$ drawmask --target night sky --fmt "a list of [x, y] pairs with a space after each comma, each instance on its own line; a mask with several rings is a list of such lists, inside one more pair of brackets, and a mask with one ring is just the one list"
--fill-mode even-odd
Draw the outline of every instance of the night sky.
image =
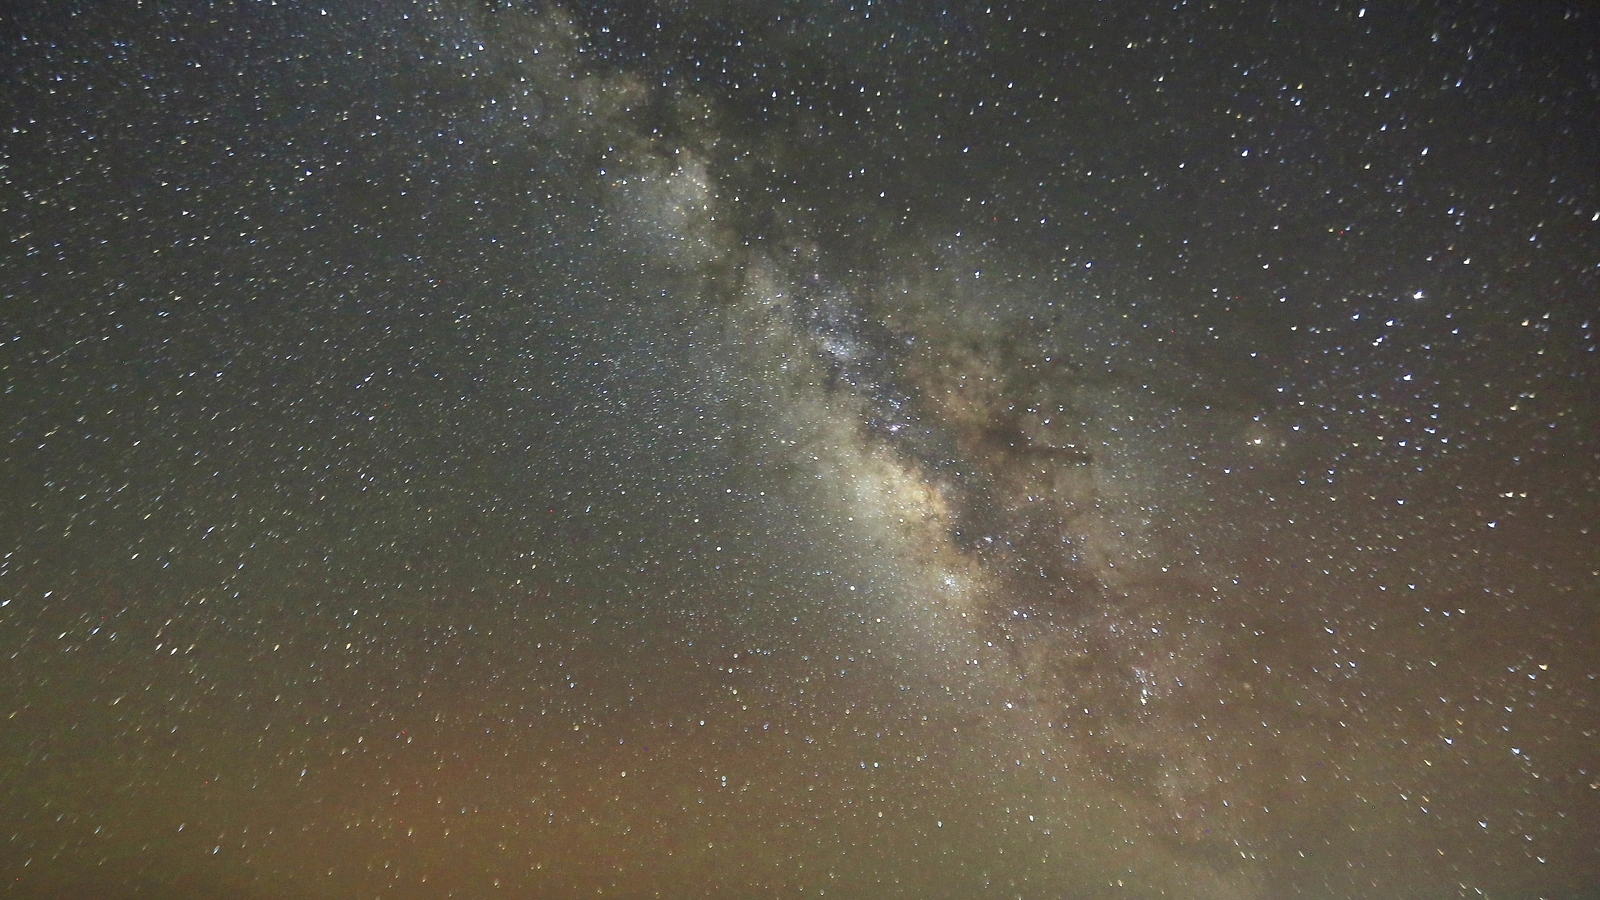
[[553, 5], [528, 2], [34, 3], [0, 29], [0, 895], [30, 898], [840, 897], [845, 898], [1600, 898], [1600, 19], [1586, 3], [1074, 3], [763, 0]]

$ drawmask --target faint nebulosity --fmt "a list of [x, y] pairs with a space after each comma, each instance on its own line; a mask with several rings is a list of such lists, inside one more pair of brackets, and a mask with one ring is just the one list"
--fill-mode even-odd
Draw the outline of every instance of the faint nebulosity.
[[1579, 898], [1600, 896], [1600, 183], [1600, 29], [1584, 4], [714, 2], [614, 4], [442, 0], [424, 3], [35, 4], [8, 22], [0, 145], [0, 895], [30, 898], [838, 897], [851, 898]]

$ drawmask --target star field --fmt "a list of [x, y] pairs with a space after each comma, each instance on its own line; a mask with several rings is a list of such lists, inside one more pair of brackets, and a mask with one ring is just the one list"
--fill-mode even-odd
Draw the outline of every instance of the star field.
[[7, 27], [0, 193], [0, 893], [18, 897], [1280, 897], [1589, 897], [1600, 871], [1600, 494], [1596, 21], [1579, 3], [1524, 10], [1483, 5], [863, 3], [441, 3], [31, 6]]

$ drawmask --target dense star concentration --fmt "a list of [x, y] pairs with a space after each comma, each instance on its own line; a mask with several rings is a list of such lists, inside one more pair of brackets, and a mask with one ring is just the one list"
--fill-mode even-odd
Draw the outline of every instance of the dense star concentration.
[[0, 169], [0, 895], [29, 898], [843, 897], [848, 898], [1599, 898], [1600, 864], [1600, 20], [1586, 4], [733, 1], [552, 4], [533, 2], [37, 4], [6, 21]]

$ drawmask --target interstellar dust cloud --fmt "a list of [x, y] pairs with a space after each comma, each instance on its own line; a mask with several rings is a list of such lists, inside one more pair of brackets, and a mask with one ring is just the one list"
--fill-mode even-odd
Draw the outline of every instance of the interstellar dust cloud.
[[[891, 606], [903, 618], [925, 617], [921, 663], [983, 669], [964, 691], [973, 708], [1025, 709], [1001, 728], [1003, 742], [1047, 745], [1070, 760], [1064, 767], [1097, 778], [1116, 803], [1138, 810], [1139, 825], [1182, 846], [1223, 846], [1260, 803], [1291, 802], [1293, 787], [1271, 785], [1270, 798], [1254, 797], [1245, 774], [1264, 763], [1247, 743], [1215, 740], [1256, 726], [1263, 703], [1234, 671], [1213, 596], [1159, 564], [1159, 554], [1139, 552], [1103, 491], [1106, 464], [1097, 460], [1094, 422], [1103, 391], [1058, 344], [1071, 341], [1071, 332], [1047, 334], [1023, 311], [1041, 298], [940, 272], [970, 261], [908, 251], [909, 264], [858, 272], [836, 261], [796, 222], [700, 253], [714, 272], [700, 272], [705, 312], [723, 336], [717, 362], [721, 380], [738, 383], [740, 416], [765, 435], [749, 452], [783, 458], [777, 469], [836, 484], [844, 500], [818, 521], [830, 528], [829, 514], [854, 524], [861, 548], [887, 548]], [[701, 220], [686, 221], [681, 200], [658, 213], [632, 208], [662, 240], [661, 254], [678, 261], [684, 235], [712, 233], [720, 220], [725, 241], [755, 225], [737, 203], [706, 199], [690, 204]], [[735, 190], [692, 161], [657, 178], [693, 186], [668, 193], [727, 196]], [[1279, 710], [1301, 734], [1283, 744], [1317, 746], [1321, 724]], [[671, 153], [695, 161], [716, 155], [712, 148], [696, 147]], [[1291, 764], [1278, 748], [1270, 765]]]
[[[703, 363], [703, 390], [732, 399], [734, 421], [753, 435], [740, 445], [761, 473], [787, 472], [788, 483], [759, 476], [748, 488], [786, 491], [816, 507], [807, 514], [835, 552], [880, 556], [873, 565], [883, 576], [875, 609], [910, 627], [900, 651], [958, 688], [970, 738], [997, 753], [1046, 753], [1075, 784], [1050, 802], [1109, 809], [1127, 817], [1119, 826], [1153, 838], [1178, 878], [1221, 896], [1248, 896], [1252, 880], [1211, 862], [1237, 854], [1241, 836], [1259, 844], [1264, 813], [1284, 835], [1320, 816], [1296, 772], [1312, 770], [1343, 725], [1294, 698], [1256, 689], [1239, 644], [1252, 629], [1232, 599], [1171, 564], [1179, 551], [1148, 539], [1120, 481], [1148, 477], [1154, 466], [1108, 422], [1154, 414], [1150, 404], [1120, 402], [1130, 381], [1149, 372], [1095, 373], [1090, 346], [1118, 341], [1093, 336], [1102, 315], [1084, 284], [1052, 278], [1048, 289], [1002, 246], [932, 240], [919, 235], [959, 227], [924, 221], [916, 235], [887, 238], [869, 251], [831, 243], [819, 222], [824, 204], [867, 205], [856, 197], [798, 192], [773, 204], [774, 187], [760, 177], [784, 167], [781, 133], [742, 144], [714, 102], [623, 77], [588, 75], [576, 82], [599, 112], [573, 129], [606, 136], [602, 163], [612, 214], [645, 278], [673, 285], [670, 315], [698, 320], [692, 331], [718, 335]], [[1009, 266], [1022, 276], [984, 279], [983, 268]]]

